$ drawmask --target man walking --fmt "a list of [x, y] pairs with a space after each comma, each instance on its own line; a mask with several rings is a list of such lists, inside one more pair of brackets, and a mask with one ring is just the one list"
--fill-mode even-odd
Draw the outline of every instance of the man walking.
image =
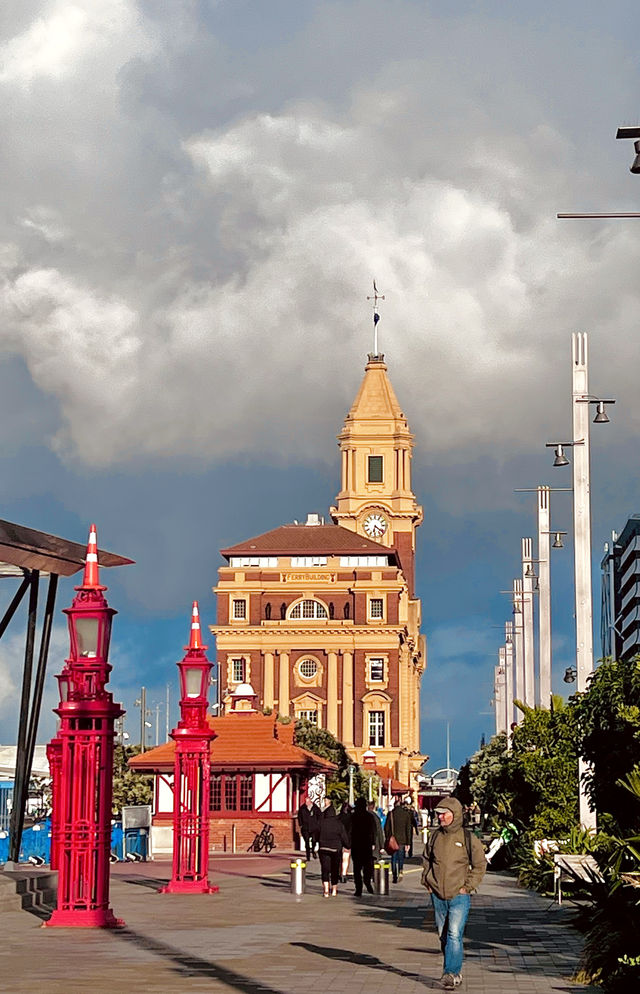
[[319, 837], [321, 814], [319, 807], [313, 801], [307, 793], [298, 811], [297, 816], [300, 832], [305, 844], [307, 860], [318, 857], [315, 848]]
[[361, 797], [355, 800], [355, 806], [351, 822], [351, 856], [353, 863], [353, 868], [355, 891], [355, 896], [359, 898], [362, 894], [363, 880], [367, 891], [373, 893], [372, 881], [374, 868], [373, 852], [376, 844], [376, 827], [375, 816], [367, 810], [366, 799]]
[[436, 924], [444, 957], [444, 970], [441, 983], [445, 989], [452, 989], [462, 982], [463, 947], [464, 931], [470, 908], [471, 894], [478, 888], [486, 869], [486, 861], [483, 848], [478, 838], [463, 827], [463, 809], [457, 798], [446, 798], [435, 808], [440, 827], [431, 832], [424, 851], [424, 865], [422, 881], [431, 894]]
[[412, 840], [413, 824], [410, 813], [405, 804], [401, 803], [395, 805], [388, 813], [384, 824], [385, 843], [384, 848], [391, 856], [392, 881], [396, 884], [403, 874], [405, 854], [408, 854], [410, 845]]

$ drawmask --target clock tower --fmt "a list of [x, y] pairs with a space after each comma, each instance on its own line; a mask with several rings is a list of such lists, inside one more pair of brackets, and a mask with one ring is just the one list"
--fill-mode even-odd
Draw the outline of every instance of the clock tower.
[[330, 509], [334, 523], [396, 550], [408, 586], [410, 598], [414, 596], [415, 532], [423, 517], [422, 507], [418, 505], [411, 484], [411, 465], [413, 438], [388, 376], [383, 354], [370, 354], [360, 388], [338, 437], [342, 458], [342, 482], [336, 505]]

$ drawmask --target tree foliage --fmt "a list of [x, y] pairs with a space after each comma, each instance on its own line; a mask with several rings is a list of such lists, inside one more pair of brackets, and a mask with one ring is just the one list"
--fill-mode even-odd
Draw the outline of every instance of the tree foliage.
[[119, 815], [123, 806], [151, 804], [153, 793], [153, 780], [152, 776], [135, 771], [129, 768], [127, 764], [129, 759], [140, 753], [140, 746], [126, 746], [116, 745], [114, 752], [114, 768], [112, 812]]
[[625, 661], [604, 661], [593, 674], [587, 692], [572, 698], [571, 704], [578, 724], [580, 739], [580, 751], [591, 766], [585, 780], [590, 802], [604, 819], [603, 825], [615, 833], [624, 834], [640, 831], [640, 813], [637, 807], [629, 803], [629, 795], [619, 782], [629, 775], [640, 762], [640, 658]]
[[349, 795], [349, 766], [354, 767], [353, 778], [354, 797], [369, 797], [369, 778], [360, 768], [348, 753], [343, 744], [331, 733], [304, 719], [297, 719], [295, 723], [294, 744], [336, 764], [337, 769], [333, 775], [327, 777], [326, 786], [327, 796], [337, 804], [347, 802]]

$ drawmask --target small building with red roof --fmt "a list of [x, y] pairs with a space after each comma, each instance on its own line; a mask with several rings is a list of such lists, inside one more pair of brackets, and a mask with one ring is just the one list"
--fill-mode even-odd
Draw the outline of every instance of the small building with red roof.
[[[279, 721], [276, 716], [259, 713], [254, 708], [255, 695], [251, 686], [242, 684], [234, 691], [232, 709], [223, 716], [207, 718], [215, 734], [210, 746], [211, 777], [210, 794], [210, 845], [217, 851], [245, 851], [266, 822], [270, 824], [278, 847], [290, 851], [297, 843], [296, 814], [311, 778], [321, 774], [331, 775], [336, 769], [334, 764], [294, 744], [294, 724]], [[130, 759], [129, 766], [136, 771], [153, 774], [154, 782], [151, 839], [151, 855], [160, 856], [172, 852], [174, 742], [170, 741]]]

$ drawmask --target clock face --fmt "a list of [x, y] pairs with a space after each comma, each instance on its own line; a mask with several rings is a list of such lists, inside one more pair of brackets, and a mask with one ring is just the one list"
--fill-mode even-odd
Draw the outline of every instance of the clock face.
[[387, 529], [387, 522], [384, 516], [379, 513], [371, 513], [364, 519], [363, 526], [365, 533], [371, 538], [379, 538], [383, 536]]

